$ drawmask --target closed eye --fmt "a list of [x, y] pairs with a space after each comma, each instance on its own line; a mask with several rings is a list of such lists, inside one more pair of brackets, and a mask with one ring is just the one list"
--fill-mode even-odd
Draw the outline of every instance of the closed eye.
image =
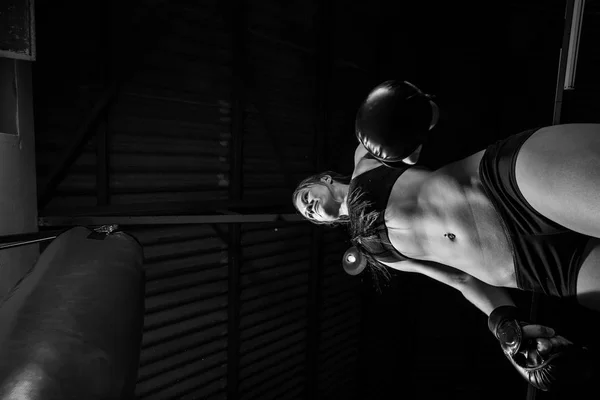
[[304, 193], [302, 196], [302, 201], [306, 207], [306, 212], [308, 212], [310, 208], [311, 205], [308, 202], [308, 194], [309, 193], [305, 192]]
[[305, 210], [306, 214], [310, 217], [312, 217], [314, 212], [314, 203], [312, 202], [308, 204], [308, 201]]

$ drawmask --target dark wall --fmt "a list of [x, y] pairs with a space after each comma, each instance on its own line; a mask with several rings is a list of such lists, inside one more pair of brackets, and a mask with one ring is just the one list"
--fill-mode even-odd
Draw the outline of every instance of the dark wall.
[[[339, 129], [346, 133], [333, 132], [346, 141], [334, 145], [343, 147], [343, 154], [351, 153], [356, 143], [353, 134], [353, 117], [357, 106], [372, 87], [386, 79], [406, 79], [416, 84], [425, 91], [435, 95], [444, 112], [444, 124], [434, 134], [422, 161], [433, 168], [479, 150], [495, 140], [528, 128], [551, 123], [557, 67], [562, 35], [562, 23], [565, 1], [511, 2], [482, 6], [480, 2], [405, 2], [398, 12], [391, 10], [386, 2], [377, 1], [350, 6], [346, 3], [337, 4], [333, 26], [334, 45], [333, 53], [346, 62], [334, 64], [332, 101], [333, 107], [343, 110], [344, 124]], [[342, 163], [331, 162], [339, 168], [345, 168]]]
[[[331, 129], [327, 132], [325, 167], [347, 173], [353, 171], [352, 158], [356, 143], [353, 130], [355, 109], [372, 87], [386, 79], [407, 79], [435, 96], [442, 109], [442, 119], [423, 154], [422, 162], [432, 169], [466, 156], [497, 140], [526, 129], [551, 124], [565, 1], [528, 0], [507, 2], [439, 1], [394, 3], [394, 8], [383, 0], [355, 2], [332, 0], [331, 41], [331, 78], [328, 90], [328, 115]], [[485, 316], [453, 290], [421, 276], [393, 272], [391, 281], [377, 291], [369, 277], [362, 277], [364, 302], [359, 380], [361, 390], [355, 394], [358, 399], [394, 398], [480, 399], [525, 397], [526, 386], [510, 368], [487, 329]], [[37, 125], [46, 128], [59, 112], [63, 130], [74, 130], [91, 104], [85, 97], [86, 89], [93, 100], [110, 75], [128, 63], [120, 57], [140, 50], [154, 39], [148, 35], [131, 42], [133, 27], [129, 26], [129, 33], [109, 28], [105, 21], [126, 19], [133, 11], [88, 5], [84, 14], [69, 2], [51, 4], [55, 13], [69, 13], [59, 23], [47, 18], [38, 40], [40, 69], [35, 66]], [[296, 46], [304, 54], [314, 54], [315, 39], [301, 29], [290, 27], [279, 35], [286, 39], [285, 52]], [[317, 72], [311, 58], [304, 68], [289, 72], [311, 76]], [[518, 305], [529, 307], [530, 295], [514, 292]], [[291, 86], [278, 87], [287, 98], [303, 88]], [[114, 35], [119, 48], [106, 48], [106, 35]], [[158, 24], [151, 32], [159, 36], [163, 25]], [[583, 76], [592, 79], [594, 70], [588, 68]], [[572, 120], [583, 118], [572, 107]], [[48, 11], [42, 2], [38, 8], [39, 13]], [[300, 2], [296, 2], [291, 12], [297, 12]], [[282, 9], [294, 2], [281, 2]], [[113, 63], [105, 62], [110, 52]], [[273, 20], [273, 25], [282, 24], [280, 20]], [[269, 93], [276, 101], [279, 94]]]

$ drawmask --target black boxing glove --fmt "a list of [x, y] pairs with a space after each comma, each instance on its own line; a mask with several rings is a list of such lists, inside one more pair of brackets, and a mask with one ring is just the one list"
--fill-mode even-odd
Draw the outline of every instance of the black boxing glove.
[[[518, 320], [518, 309], [513, 306], [502, 306], [495, 309], [490, 315], [488, 321], [488, 327], [499, 342], [504, 353], [514, 367], [527, 382], [536, 388], [547, 392], [554, 387], [581, 383], [591, 375], [591, 357], [587, 349], [576, 345], [561, 336], [556, 335], [535, 337], [526, 337], [523, 330], [535, 325]], [[541, 327], [543, 332], [548, 327]]]
[[412, 84], [401, 81], [386, 81], [373, 89], [358, 109], [355, 122], [355, 132], [359, 141], [375, 159], [390, 167], [399, 167], [404, 166], [403, 160], [408, 157], [424, 143], [428, 135], [433, 118], [433, 110], [429, 95], [425, 94]]

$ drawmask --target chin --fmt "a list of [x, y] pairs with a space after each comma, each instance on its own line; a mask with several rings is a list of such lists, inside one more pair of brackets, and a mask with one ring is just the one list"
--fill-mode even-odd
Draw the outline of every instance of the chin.
[[327, 222], [334, 222], [338, 220], [339, 218], [339, 216], [328, 215], [326, 220], [324, 221]]

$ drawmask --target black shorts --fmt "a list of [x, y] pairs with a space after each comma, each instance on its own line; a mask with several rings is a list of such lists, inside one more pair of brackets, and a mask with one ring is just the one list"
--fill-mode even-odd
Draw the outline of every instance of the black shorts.
[[517, 286], [522, 290], [533, 291], [560, 297], [575, 296], [578, 273], [582, 264], [584, 250], [590, 237], [570, 230], [548, 219], [533, 209], [523, 196], [517, 185], [515, 174], [516, 157], [522, 145], [537, 129], [526, 131], [496, 142], [487, 148], [479, 166], [480, 178], [484, 188], [504, 223], [512, 248]]

